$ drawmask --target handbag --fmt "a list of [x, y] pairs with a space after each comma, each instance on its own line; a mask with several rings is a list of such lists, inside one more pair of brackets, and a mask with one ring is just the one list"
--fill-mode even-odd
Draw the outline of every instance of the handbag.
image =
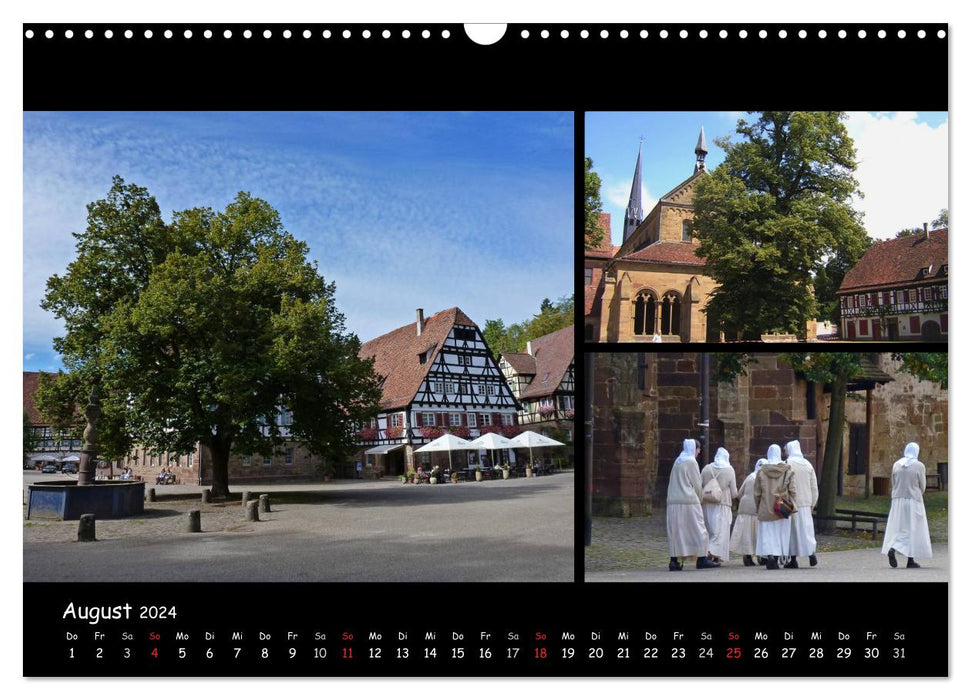
[[782, 518], [789, 518], [796, 510], [792, 501], [785, 497], [779, 496], [776, 500], [773, 511]]
[[722, 503], [723, 492], [715, 477], [713, 477], [703, 486], [702, 497], [702, 503], [718, 505]]

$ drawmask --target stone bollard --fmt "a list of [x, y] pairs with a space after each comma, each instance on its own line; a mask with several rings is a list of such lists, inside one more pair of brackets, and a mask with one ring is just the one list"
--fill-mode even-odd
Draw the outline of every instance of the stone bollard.
[[201, 532], [201, 514], [200, 510], [190, 510], [187, 514], [187, 523], [186, 532], [193, 533]]
[[211, 499], [211, 493], [209, 489], [207, 489], [202, 491], [201, 498], [201, 502], [204, 504], [209, 504]]
[[251, 492], [247, 491], [242, 492], [241, 505], [247, 505], [250, 500], [253, 500]]
[[96, 541], [96, 523], [94, 514], [84, 514], [80, 516], [78, 531], [78, 542], [87, 542]]
[[250, 500], [246, 502], [246, 517], [247, 521], [259, 521], [259, 500]]
[[259, 496], [259, 513], [266, 513], [271, 511], [269, 495], [267, 494], [263, 494]]
[[156, 492], [154, 488], [149, 488], [146, 492], [146, 502], [156, 502]]

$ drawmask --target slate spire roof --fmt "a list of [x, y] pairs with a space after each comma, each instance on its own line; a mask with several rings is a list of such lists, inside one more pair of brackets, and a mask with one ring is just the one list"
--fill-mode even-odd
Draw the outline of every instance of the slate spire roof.
[[695, 150], [696, 162], [694, 172], [697, 173], [706, 169], [705, 158], [708, 152], [705, 139], [704, 128], [702, 124], [699, 137]]
[[634, 232], [644, 219], [641, 198], [641, 145], [639, 147], [629, 202], [625, 215], [623, 239], [625, 242], [629, 235]]

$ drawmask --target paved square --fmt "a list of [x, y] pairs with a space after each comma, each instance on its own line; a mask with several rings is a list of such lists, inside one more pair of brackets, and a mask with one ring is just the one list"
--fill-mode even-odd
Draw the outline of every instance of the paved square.
[[[199, 486], [156, 486], [160, 501], [146, 504], [146, 513], [137, 519], [97, 521], [97, 543], [76, 543], [77, 521], [24, 521], [24, 581], [194, 581], [493, 582], [574, 581], [574, 473], [566, 472], [542, 477], [477, 483], [404, 485], [388, 479], [375, 482], [351, 481], [317, 485], [235, 486], [232, 494], [238, 498], [243, 490], [271, 495], [271, 513], [261, 514], [261, 522], [246, 522], [244, 508], [238, 503], [201, 505]], [[184, 533], [187, 510], [201, 509], [202, 533]]]

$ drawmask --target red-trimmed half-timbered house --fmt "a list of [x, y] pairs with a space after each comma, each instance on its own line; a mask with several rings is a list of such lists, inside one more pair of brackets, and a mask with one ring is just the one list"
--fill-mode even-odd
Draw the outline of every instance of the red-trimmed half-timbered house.
[[[473, 439], [485, 432], [500, 432], [511, 436], [517, 433], [518, 404], [475, 323], [456, 306], [425, 318], [422, 309], [418, 309], [416, 321], [363, 344], [359, 356], [374, 358], [376, 372], [382, 379], [381, 412], [358, 432], [366, 468], [371, 474], [400, 475], [410, 468], [427, 467], [444, 460], [425, 453], [415, 454], [414, 450], [447, 431], [467, 439]], [[485, 452], [453, 452], [453, 464], [476, 464]], [[503, 458], [515, 459], [511, 452]]]
[[936, 341], [946, 340], [948, 333], [948, 228], [935, 230], [874, 243], [855, 266], [845, 276], [837, 293], [840, 306], [840, 335], [842, 340], [913, 340]]
[[528, 342], [525, 353], [504, 353], [500, 358], [499, 367], [520, 403], [519, 423], [523, 428], [543, 432], [543, 428], [560, 428], [568, 430], [572, 440], [573, 429], [575, 385], [574, 368], [574, 325], [567, 327]]

